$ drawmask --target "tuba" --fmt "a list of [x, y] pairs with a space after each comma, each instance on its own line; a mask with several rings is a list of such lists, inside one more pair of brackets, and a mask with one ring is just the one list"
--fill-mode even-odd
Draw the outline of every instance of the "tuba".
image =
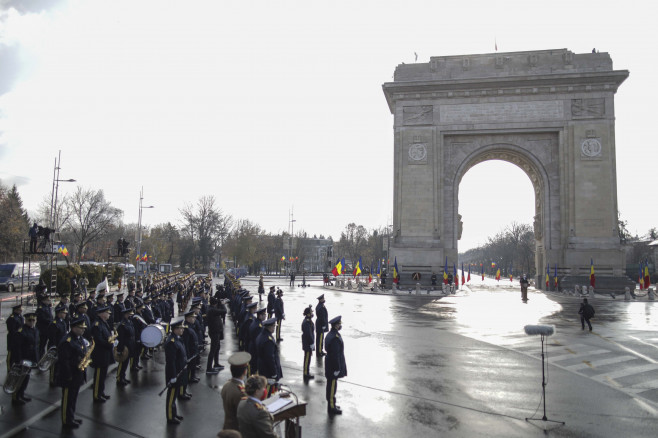
[[13, 364], [8, 374], [3, 387], [4, 392], [8, 394], [13, 394], [22, 384], [26, 376], [30, 373], [31, 369], [35, 366], [33, 362], [28, 360], [24, 360], [19, 363]]
[[49, 370], [52, 365], [56, 362], [58, 357], [57, 354], [57, 347], [51, 347], [41, 358], [37, 365], [39, 370], [42, 372]]
[[81, 371], [85, 371], [85, 370], [89, 365], [91, 362], [91, 354], [94, 349], [95, 345], [95, 344], [92, 339], [91, 345], [87, 339], [83, 338], [84, 345], [87, 350], [85, 354], [78, 365], [78, 369]]

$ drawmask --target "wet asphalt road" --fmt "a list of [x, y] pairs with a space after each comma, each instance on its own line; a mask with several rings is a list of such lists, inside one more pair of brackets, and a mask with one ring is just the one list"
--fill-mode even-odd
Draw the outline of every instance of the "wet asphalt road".
[[[285, 384], [289, 385], [299, 398], [308, 402], [307, 415], [301, 419], [304, 437], [504, 436], [509, 437], [547, 436], [565, 437], [654, 436], [658, 426], [658, 311], [655, 303], [622, 301], [603, 298], [595, 301], [594, 332], [582, 331], [577, 316], [579, 298], [531, 292], [528, 303], [521, 303], [517, 284], [473, 281], [471, 288], [452, 296], [441, 298], [401, 294], [393, 296], [323, 289], [317, 281], [309, 288], [289, 287], [286, 279], [267, 278], [265, 283], [283, 288], [286, 312], [280, 349]], [[6, 394], [1, 396], [0, 436], [30, 437], [68, 436], [157, 437], [214, 437], [224, 421], [219, 390], [229, 376], [228, 369], [211, 378], [201, 374], [201, 383], [191, 386], [192, 400], [179, 402], [179, 412], [186, 418], [180, 426], [166, 425], [163, 398], [156, 395], [164, 385], [164, 355], [160, 353], [132, 378], [133, 384], [125, 388], [115, 388], [112, 372], [106, 390], [113, 398], [103, 405], [92, 404], [90, 389], [80, 392], [77, 415], [85, 421], [79, 430], [61, 432], [58, 388], [48, 388], [46, 375], [34, 375], [26, 392], [35, 400], [24, 407], [14, 408]], [[312, 372], [317, 378], [306, 385], [302, 379], [301, 325], [303, 308], [317, 303], [316, 297], [324, 292], [330, 318], [342, 314], [348, 376], [338, 382], [337, 399], [345, 414], [334, 417], [327, 416], [322, 360], [313, 359]], [[539, 337], [526, 336], [522, 329], [525, 324], [555, 324], [557, 335], [548, 338], [548, 376], [546, 408], [548, 418], [566, 422], [565, 426], [541, 421], [525, 421], [525, 417], [541, 417], [541, 346]], [[228, 335], [221, 348], [221, 359], [224, 364], [237, 343]], [[255, 293], [257, 289], [257, 278], [243, 279], [243, 285]], [[3, 322], [0, 337], [3, 356], [6, 350], [6, 328]], [[0, 377], [4, 382], [6, 366], [3, 360]]]

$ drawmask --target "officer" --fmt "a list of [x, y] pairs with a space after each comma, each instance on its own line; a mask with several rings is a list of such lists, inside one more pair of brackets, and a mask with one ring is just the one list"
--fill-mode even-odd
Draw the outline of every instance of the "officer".
[[213, 375], [218, 374], [220, 370], [225, 367], [219, 364], [219, 353], [222, 340], [224, 336], [224, 327], [221, 312], [217, 306], [218, 302], [218, 298], [212, 297], [210, 299], [210, 306], [207, 313], [208, 333], [211, 342], [210, 351], [208, 355], [206, 367], [206, 375]]
[[257, 302], [253, 302], [247, 305], [247, 311], [242, 322], [241, 323], [239, 331], [239, 347], [241, 351], [248, 351], [248, 347], [250, 342], [250, 329], [251, 325], [255, 318], [255, 314], [258, 304]]
[[119, 323], [122, 318], [123, 312], [126, 308], [126, 304], [124, 300], [124, 294], [125, 293], [121, 292], [116, 294], [117, 301], [114, 304], [114, 311], [113, 313], [115, 318], [115, 322]]
[[274, 312], [274, 304], [276, 300], [275, 293], [275, 287], [271, 285], [267, 298], [267, 319], [271, 318]]
[[[49, 325], [47, 334], [48, 338], [48, 345], [49, 349], [56, 348], [70, 330], [68, 318], [68, 308], [66, 305], [62, 305], [55, 308], [55, 320]], [[55, 376], [57, 373], [58, 363], [56, 360], [52, 366], [51, 364], [49, 380], [50, 386], [55, 386]]]
[[39, 303], [36, 310], [37, 319], [36, 326], [39, 333], [39, 353], [38, 358], [40, 358], [44, 355], [46, 346], [48, 339], [48, 328], [53, 321], [52, 304], [50, 298], [47, 294], [44, 294], [39, 297]]
[[85, 330], [82, 336], [89, 341], [92, 339], [91, 334], [91, 323], [88, 315], [87, 314], [88, 306], [86, 302], [80, 301], [76, 306], [76, 313], [74, 316], [75, 318], [82, 317], [85, 321]]
[[249, 363], [249, 371], [248, 375], [257, 372], [257, 349], [256, 342], [257, 338], [260, 334], [262, 332], [263, 326], [262, 322], [266, 319], [266, 306], [256, 311], [256, 317], [252, 322], [249, 328], [250, 335], [249, 336], [249, 344], [247, 350], [251, 356], [251, 359]]
[[62, 399], [61, 403], [62, 423], [63, 427], [68, 428], [78, 428], [83, 421], [75, 418], [75, 412], [79, 389], [86, 379], [86, 368], [82, 362], [86, 355], [90, 347], [86, 344], [85, 340], [82, 336], [86, 328], [86, 319], [81, 316], [71, 321], [71, 330], [58, 346], [58, 374], [57, 379], [62, 389]]
[[258, 374], [268, 379], [268, 396], [274, 392], [275, 388], [274, 384], [283, 377], [279, 354], [278, 347], [272, 335], [275, 329], [276, 318], [271, 318], [263, 322], [263, 329], [261, 333], [257, 338], [256, 342], [257, 354], [257, 362]]
[[[126, 358], [118, 363], [116, 378], [116, 382], [117, 386], [125, 386], [132, 382], [126, 378], [126, 370], [130, 364], [135, 353], [136, 349], [135, 330], [131, 318], [134, 311], [132, 308], [127, 308], [122, 313], [123, 318], [117, 327], [118, 339], [117, 351], [121, 354], [126, 348], [128, 351]], [[129, 362], [128, 358], [131, 358]]]
[[112, 329], [114, 328], [115, 319], [114, 304], [113, 299], [114, 301], [114, 294], [109, 292], [106, 296], [106, 304], [109, 308], [109, 312], [110, 314], [107, 321], [109, 327]]
[[163, 321], [169, 323], [172, 319], [174, 317], [174, 313], [175, 305], [173, 297], [173, 290], [170, 289], [167, 293], [167, 297], [165, 301], [166, 306], [165, 307], [165, 313], [163, 316]]
[[[35, 326], [37, 319], [37, 314], [32, 312], [24, 314], [25, 322], [23, 327], [19, 328], [13, 335], [17, 344], [15, 361], [19, 363], [25, 360], [29, 361], [36, 365], [38, 360], [39, 337], [39, 333]], [[31, 398], [26, 397], [24, 393], [30, 380], [29, 370], [21, 385], [12, 395], [12, 405], [23, 405], [27, 402], [31, 402]]]
[[187, 393], [187, 387], [188, 383], [197, 383], [201, 380], [196, 377], [196, 360], [198, 357], [199, 350], [197, 334], [193, 327], [196, 319], [196, 315], [193, 309], [184, 314], [184, 319], [186, 327], [182, 334], [182, 341], [186, 349], [186, 353], [189, 363], [186, 373], [179, 386], [178, 398], [185, 400], [189, 400], [193, 394]]
[[238, 405], [237, 414], [240, 432], [243, 437], [270, 437], [277, 438], [277, 434], [273, 431], [273, 418], [265, 406], [260, 402], [267, 397], [266, 387], [267, 383], [265, 378], [261, 376], [252, 376], [245, 382], [245, 390], [247, 397], [240, 401]]
[[108, 324], [108, 320], [110, 316], [110, 306], [96, 307], [97, 320], [94, 323], [91, 331], [95, 346], [91, 355], [92, 361], [92, 365], [95, 369], [94, 376], [93, 397], [94, 403], [103, 403], [111, 397], [105, 394], [105, 382], [109, 365], [112, 364], [114, 343], [109, 341], [112, 334], [112, 330]]
[[237, 409], [240, 400], [246, 396], [244, 385], [247, 377], [249, 363], [252, 358], [250, 354], [245, 352], [238, 352], [231, 355], [228, 359], [232, 378], [225, 383], [221, 391], [221, 395], [223, 403], [224, 414], [224, 419], [223, 430], [238, 430]]
[[148, 349], [141, 343], [141, 333], [147, 326], [147, 322], [144, 317], [146, 310], [145, 305], [142, 301], [136, 300], [135, 303], [135, 313], [132, 317], [131, 320], [135, 333], [135, 343], [136, 347], [134, 353], [131, 357], [131, 372], [137, 372], [143, 368], [140, 364], [140, 358], [147, 360], [151, 357], [147, 353]]
[[277, 297], [275, 301], [274, 308], [274, 312], [276, 319], [277, 323], [276, 330], [276, 341], [279, 342], [283, 340], [281, 336], [281, 328], [282, 322], [285, 318], [284, 303], [282, 298], [283, 292], [280, 288], [277, 291]]
[[22, 304], [18, 304], [12, 307], [12, 313], [7, 319], [6, 323], [7, 327], [7, 346], [8, 350], [7, 359], [7, 372], [9, 373], [12, 364], [19, 362], [17, 358], [20, 354], [18, 350], [20, 347], [17, 342], [18, 337], [16, 335], [19, 329], [23, 327], [25, 320], [22, 314], [23, 311]]
[[304, 353], [304, 358], [303, 377], [305, 381], [307, 381], [314, 378], [314, 375], [310, 374], [310, 363], [313, 350], [315, 350], [315, 329], [313, 321], [313, 312], [311, 304], [308, 307], [304, 309], [304, 319], [301, 326], [302, 332], [302, 346]]
[[347, 371], [344, 353], [344, 346], [342, 338], [339, 332], [342, 328], [342, 320], [340, 315], [329, 321], [331, 329], [326, 338], [325, 347], [327, 354], [325, 361], [326, 393], [326, 398], [328, 402], [328, 413], [331, 415], [338, 414], [342, 414], [342, 410], [336, 404], [336, 392], [338, 379], [347, 376]]
[[74, 318], [77, 313], [77, 306], [81, 301], [82, 303], [82, 297], [80, 292], [74, 292], [71, 294], [72, 300], [69, 305], [69, 314], [70, 318]]
[[165, 343], [165, 374], [167, 385], [166, 412], [166, 416], [168, 424], [180, 424], [184, 417], [177, 415], [177, 410], [176, 401], [179, 390], [182, 386], [182, 377], [185, 373], [184, 371], [187, 364], [187, 360], [186, 349], [181, 339], [183, 332], [186, 328], [183, 317], [179, 317], [172, 320], [170, 324], [171, 331]]
[[325, 306], [325, 298], [323, 294], [317, 297], [318, 303], [315, 310], [316, 316], [316, 322], [315, 326], [316, 334], [316, 354], [319, 358], [325, 355], [323, 350], [324, 340], [324, 333], [329, 331], [328, 324], [328, 314], [327, 310]]

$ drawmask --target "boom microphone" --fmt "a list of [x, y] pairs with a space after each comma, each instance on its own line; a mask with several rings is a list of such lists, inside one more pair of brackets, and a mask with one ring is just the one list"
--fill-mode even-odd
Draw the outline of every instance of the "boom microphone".
[[526, 325], [524, 328], [526, 335], [537, 335], [550, 336], [555, 333], [555, 326], [551, 325]]

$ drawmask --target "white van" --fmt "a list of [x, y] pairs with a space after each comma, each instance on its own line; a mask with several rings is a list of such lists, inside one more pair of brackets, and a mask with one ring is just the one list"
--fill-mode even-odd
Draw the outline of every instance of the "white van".
[[32, 290], [38, 284], [41, 273], [40, 265], [37, 263], [8, 263], [6, 264], [0, 264], [0, 290], [6, 290], [9, 292], [13, 292], [23, 284], [23, 286], [27, 286], [28, 290]]

